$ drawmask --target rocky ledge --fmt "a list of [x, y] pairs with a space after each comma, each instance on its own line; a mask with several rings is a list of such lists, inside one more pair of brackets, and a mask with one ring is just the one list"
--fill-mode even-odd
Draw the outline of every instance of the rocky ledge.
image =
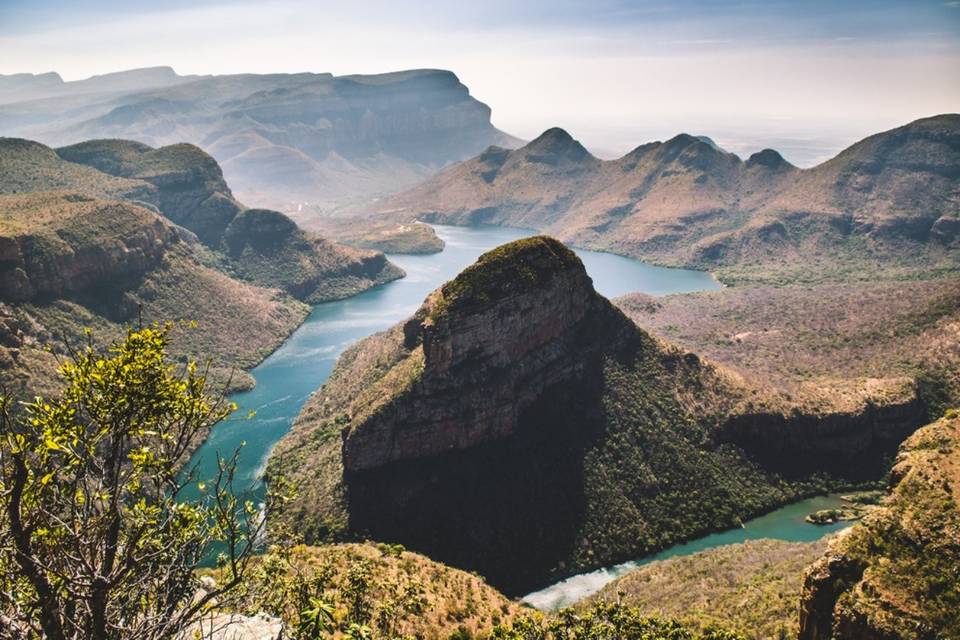
[[911, 640], [960, 637], [960, 509], [957, 502], [960, 484], [960, 415], [951, 410], [946, 417], [921, 429], [904, 442], [892, 472], [890, 494], [885, 501], [845, 534], [833, 542], [825, 555], [808, 569], [804, 577], [800, 606], [800, 640]]
[[344, 465], [348, 472], [377, 468], [392, 462], [465, 449], [515, 433], [521, 414], [548, 388], [583, 375], [587, 361], [596, 357], [597, 342], [592, 339], [602, 334], [613, 342], [629, 328], [608, 303], [593, 292], [592, 284], [578, 258], [558, 241], [543, 236], [511, 244], [490, 253], [430, 297], [403, 329], [406, 348], [423, 350], [413, 356], [423, 361], [403, 399], [372, 409], [370, 417], [344, 434]]
[[133, 204], [102, 200], [69, 193], [45, 193], [19, 196], [0, 196], [4, 213], [0, 225], [0, 297], [9, 301], [22, 301], [73, 294], [95, 286], [111, 286], [138, 278], [151, 269], [161, 260], [168, 247], [180, 239], [177, 230], [154, 213]]

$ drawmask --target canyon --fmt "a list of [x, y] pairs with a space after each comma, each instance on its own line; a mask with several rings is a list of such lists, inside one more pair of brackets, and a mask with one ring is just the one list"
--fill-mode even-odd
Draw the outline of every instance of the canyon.
[[[362, 536], [398, 541], [451, 565], [480, 572], [495, 586], [513, 594], [557, 578], [648, 553], [692, 536], [725, 527], [822, 488], [824, 471], [837, 478], [880, 473], [879, 467], [856, 463], [880, 459], [926, 419], [921, 402], [891, 403], [865, 415], [819, 415], [769, 396], [733, 372], [645, 333], [594, 290], [578, 258], [555, 239], [536, 236], [495, 248], [431, 295], [411, 318], [348, 349], [271, 455], [266, 474], [288, 476], [302, 488], [288, 520], [311, 543]], [[782, 469], [782, 441], [804, 443], [809, 452]], [[743, 425], [752, 425], [768, 439], [758, 441]]]
[[303, 230], [280, 212], [246, 208], [234, 198], [215, 160], [193, 145], [179, 144], [157, 149], [125, 140], [98, 140], [56, 150], [30, 140], [2, 138], [0, 144], [0, 285], [9, 326], [16, 327], [1, 358], [4, 382], [13, 390], [50, 391], [56, 386], [56, 354], [82, 343], [87, 329], [98, 339], [107, 340], [122, 334], [124, 324], [140, 321], [200, 322], [219, 331], [177, 331], [176, 351], [202, 360], [212, 355], [222, 359], [211, 373], [218, 382], [234, 387], [252, 384], [252, 378], [233, 367], [250, 367], [275, 348], [306, 316], [309, 303], [346, 297], [403, 275], [381, 253], [340, 246]]

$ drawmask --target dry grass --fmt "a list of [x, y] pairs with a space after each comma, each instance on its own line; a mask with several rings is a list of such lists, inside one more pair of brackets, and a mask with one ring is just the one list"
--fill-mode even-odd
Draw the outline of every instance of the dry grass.
[[929, 389], [920, 388], [930, 404], [942, 412], [945, 397], [960, 398], [960, 278], [924, 281], [753, 288], [729, 288], [714, 292], [675, 295], [654, 299], [637, 293], [617, 300], [620, 307], [640, 326], [737, 371], [755, 384], [789, 396], [795, 401], [821, 407], [843, 406], [864, 397], [882, 398], [929, 378]]
[[[340, 623], [351, 620], [357, 610], [364, 610], [370, 627], [377, 629], [381, 637], [445, 640], [455, 632], [468, 633], [470, 638], [490, 634], [494, 626], [511, 622], [522, 609], [511, 602], [476, 575], [455, 569], [395, 546], [369, 543], [357, 543], [313, 547], [300, 545], [291, 550], [286, 570], [280, 578], [273, 577], [264, 584], [254, 580], [247, 600], [251, 613], [256, 613], [288, 581], [294, 584], [312, 585], [319, 597], [334, 607], [334, 614]], [[267, 604], [269, 611], [289, 622], [296, 620], [299, 615], [294, 602]], [[363, 604], [356, 606], [359, 597]], [[341, 632], [333, 635], [341, 639]]]
[[[960, 509], [957, 498], [960, 493], [960, 414], [951, 409], [946, 417], [919, 430], [903, 444], [892, 473], [893, 488], [889, 497], [844, 536], [831, 545], [828, 553], [811, 571], [821, 570], [831, 559], [834, 566], [847, 566], [848, 575], [838, 576], [839, 582], [826, 588], [834, 593], [821, 606], [834, 600], [833, 627], [836, 638], [882, 637], [918, 639], [934, 637], [948, 639], [960, 638]], [[830, 594], [818, 593], [821, 598]]]
[[803, 570], [823, 553], [828, 545], [826, 540], [809, 543], [795, 543], [772, 540], [754, 540], [738, 544], [724, 546], [685, 556], [659, 561], [640, 567], [608, 585], [596, 595], [578, 606], [589, 607], [595, 600], [618, 601], [637, 607], [646, 615], [674, 618], [696, 629], [702, 630], [714, 624], [741, 633], [748, 639], [794, 638], [799, 630], [797, 609]]

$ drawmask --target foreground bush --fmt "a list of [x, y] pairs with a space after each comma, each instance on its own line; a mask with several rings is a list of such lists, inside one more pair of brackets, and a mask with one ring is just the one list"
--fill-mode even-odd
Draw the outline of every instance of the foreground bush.
[[[202, 500], [180, 502], [181, 491], [194, 480], [184, 467], [192, 450], [211, 427], [234, 409], [222, 396], [208, 394], [205, 376], [194, 363], [177, 369], [165, 358], [170, 328], [131, 329], [124, 340], [99, 352], [91, 343], [59, 368], [64, 385], [60, 397], [18, 404], [4, 396], [0, 405], [0, 638], [91, 639], [168, 639], [191, 627], [215, 603], [222, 607], [245, 576], [263, 526], [255, 505], [235, 497], [232, 482], [236, 456], [219, 462], [219, 476], [208, 483]], [[224, 578], [218, 587], [202, 591], [193, 570], [213, 542], [224, 550], [219, 559]], [[267, 510], [277, 508], [281, 500], [271, 493], [267, 500]]]

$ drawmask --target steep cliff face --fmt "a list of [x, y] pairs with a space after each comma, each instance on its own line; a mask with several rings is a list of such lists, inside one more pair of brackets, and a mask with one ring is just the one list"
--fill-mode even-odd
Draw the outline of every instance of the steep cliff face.
[[[566, 382], [582, 379], [589, 369], [595, 371], [604, 345], [615, 350], [635, 335], [615, 310], [593, 292], [591, 282], [578, 259], [558, 242], [537, 239], [528, 246], [509, 246], [500, 254], [490, 254], [439, 290], [404, 327], [405, 346], [419, 348], [414, 358], [422, 361], [422, 370], [404, 394], [402, 402], [371, 410], [371, 416], [348, 431], [344, 437], [344, 465], [347, 473], [379, 468], [396, 461], [430, 457], [454, 450], [462, 450], [516, 434], [522, 413], [548, 390]], [[523, 269], [516, 269], [513, 252], [523, 253]]]
[[246, 203], [287, 210], [301, 203], [321, 208], [410, 186], [449, 163], [470, 157], [492, 144], [511, 146], [520, 142], [491, 125], [489, 107], [476, 99], [452, 72], [442, 70], [422, 69], [375, 75], [334, 76], [328, 73], [202, 76], [178, 76], [169, 68], [129, 72], [65, 84], [57, 77], [0, 77], [0, 104], [14, 102], [20, 85], [22, 97], [61, 96], [33, 102], [0, 106], [0, 133], [34, 137], [54, 146], [98, 138], [127, 138], [156, 147], [183, 142], [199, 145], [220, 163], [231, 185]]
[[800, 602], [800, 640], [907, 640], [960, 638], [960, 509], [957, 502], [960, 480], [960, 419], [952, 410], [946, 417], [917, 431], [903, 444], [891, 475], [891, 492], [883, 505], [830, 545], [826, 554], [806, 571]]
[[412, 318], [347, 350], [326, 385], [316, 392], [271, 457], [267, 473], [285, 473], [298, 483], [300, 493], [289, 520], [309, 540], [361, 537], [398, 541], [458, 567], [476, 570], [508, 593], [518, 593], [581, 570], [634, 557], [708, 530], [733, 526], [743, 519], [814, 489], [803, 475], [788, 479], [759, 467], [737, 446], [717, 439], [719, 426], [752, 395], [739, 379], [684, 351], [666, 346], [642, 331], [594, 291], [579, 259], [555, 239], [536, 237], [496, 248], [430, 296]]
[[76, 194], [54, 192], [16, 196], [0, 196], [0, 298], [17, 302], [76, 294], [90, 287], [108, 282], [114, 285], [135, 280], [158, 265], [168, 248], [180, 239], [175, 228], [148, 210], [126, 203], [96, 199]]
[[55, 151], [37, 143], [18, 139], [0, 139], [0, 193], [19, 193], [65, 189], [101, 198], [125, 200], [152, 210], [193, 233], [221, 258], [231, 272], [260, 286], [278, 287], [298, 298], [311, 303], [346, 297], [403, 275], [402, 271], [387, 261], [381, 253], [346, 248], [304, 231], [282, 213], [266, 210], [248, 210], [234, 198], [216, 161], [197, 147], [187, 144], [176, 144], [155, 149], [141, 143], [125, 140], [92, 140]]

